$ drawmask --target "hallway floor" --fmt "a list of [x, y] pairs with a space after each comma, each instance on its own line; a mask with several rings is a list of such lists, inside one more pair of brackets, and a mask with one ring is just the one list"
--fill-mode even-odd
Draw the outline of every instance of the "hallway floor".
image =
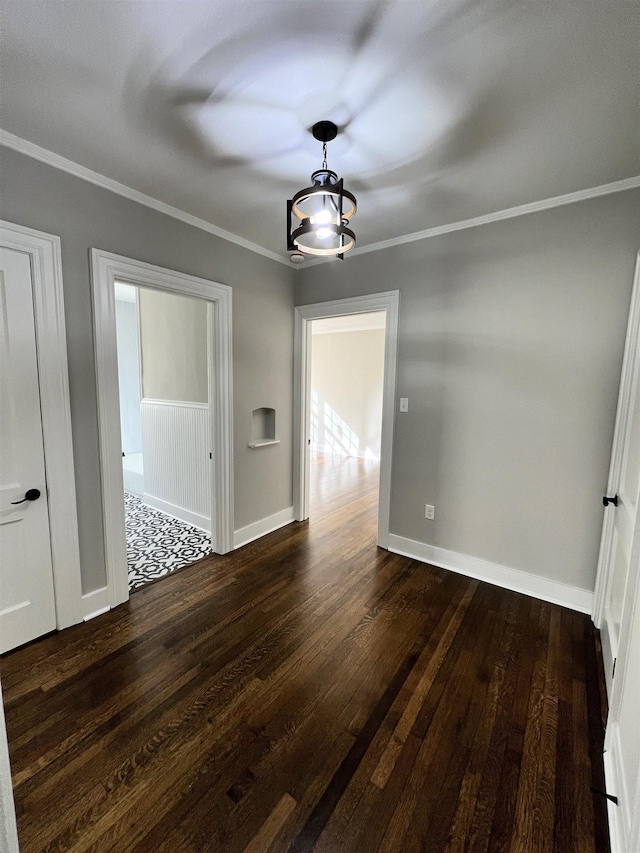
[[602, 751], [603, 724], [599, 690], [597, 637], [589, 617], [376, 548], [377, 467], [356, 458], [314, 460], [311, 520], [292, 524], [225, 556], [213, 556], [138, 591], [127, 603], [91, 621], [43, 638], [0, 659], [22, 853], [108, 853], [604, 853], [608, 851], [606, 801], [590, 787], [603, 788]]

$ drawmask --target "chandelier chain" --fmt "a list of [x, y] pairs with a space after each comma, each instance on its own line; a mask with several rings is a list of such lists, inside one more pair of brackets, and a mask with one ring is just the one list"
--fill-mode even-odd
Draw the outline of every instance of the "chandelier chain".
[[323, 169], [327, 169], [327, 142], [323, 142], [323, 163], [322, 167]]

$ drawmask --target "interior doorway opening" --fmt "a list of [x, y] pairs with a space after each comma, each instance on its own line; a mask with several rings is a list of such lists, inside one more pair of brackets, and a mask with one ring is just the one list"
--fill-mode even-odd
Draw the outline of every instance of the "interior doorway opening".
[[[294, 410], [296, 438], [294, 448], [294, 500], [297, 521], [307, 520], [310, 514], [312, 423], [314, 413], [312, 409], [312, 381], [313, 323], [318, 320], [376, 313], [384, 315], [384, 344], [381, 428], [380, 433], [377, 527], [376, 541], [379, 547], [389, 548], [389, 536], [391, 476], [396, 387], [396, 369], [399, 297], [398, 290], [370, 295], [299, 306], [295, 310], [294, 359]], [[328, 437], [324, 434], [323, 445], [329, 444], [335, 449], [346, 444], [348, 450], [356, 445], [353, 435], [334, 420], [335, 427], [330, 428]], [[367, 445], [356, 432], [358, 449], [367, 456]], [[369, 455], [376, 455], [369, 446]], [[319, 409], [315, 421], [321, 417]], [[354, 427], [346, 424], [352, 432]]]
[[207, 301], [200, 299], [136, 286], [115, 280], [114, 286], [123, 477], [128, 580], [131, 591], [207, 556], [212, 550], [209, 435], [210, 427], [207, 343]]
[[144, 494], [144, 471], [141, 421], [142, 381], [142, 370], [140, 349], [138, 288], [121, 282], [114, 282], [115, 298], [118, 371], [124, 491], [142, 498]]
[[[110, 608], [129, 600], [129, 587], [123, 494], [122, 443], [120, 417], [115, 298], [115, 283], [120, 282], [159, 292], [199, 298], [205, 301], [207, 309], [207, 346], [209, 417], [208, 450], [211, 454], [209, 469], [209, 490], [211, 505], [213, 553], [225, 554], [233, 549], [233, 500], [232, 292], [229, 286], [99, 250], [91, 249], [91, 269], [99, 445], [106, 583], [104, 592]], [[145, 489], [148, 471], [145, 465]]]
[[310, 519], [316, 510], [327, 510], [326, 501], [340, 504], [343, 498], [351, 503], [366, 500], [366, 513], [376, 519], [381, 447], [384, 377], [386, 311], [377, 311], [311, 320], [311, 337], [309, 423]]

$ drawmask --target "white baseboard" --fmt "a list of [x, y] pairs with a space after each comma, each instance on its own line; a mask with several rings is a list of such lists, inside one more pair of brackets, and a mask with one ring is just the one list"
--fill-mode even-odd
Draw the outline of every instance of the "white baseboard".
[[294, 507], [289, 507], [274, 514], [235, 531], [234, 536], [234, 548], [238, 548], [293, 522], [295, 519]]
[[461, 574], [581, 612], [591, 614], [593, 605], [593, 591], [571, 586], [540, 576], [507, 567], [478, 558], [430, 545], [393, 534], [389, 534], [389, 550], [393, 552]]
[[211, 533], [211, 519], [199, 514], [162, 500], [152, 495], [145, 493], [142, 498], [143, 503], [169, 515], [188, 524], [203, 530], [208, 533]]
[[629, 841], [630, 827], [625, 826], [625, 812], [628, 802], [624, 782], [624, 775], [619, 765], [620, 745], [617, 728], [613, 722], [613, 730], [608, 733], [609, 748], [603, 753], [605, 777], [605, 788], [608, 793], [618, 797], [618, 805], [607, 800], [609, 830], [611, 853], [627, 853], [630, 849], [627, 843]]
[[108, 587], [103, 587], [86, 594], [82, 595], [84, 622], [92, 619], [110, 610], [110, 597]]
[[125, 491], [132, 493], [142, 499], [144, 494], [144, 475], [126, 468], [123, 468], [123, 479]]

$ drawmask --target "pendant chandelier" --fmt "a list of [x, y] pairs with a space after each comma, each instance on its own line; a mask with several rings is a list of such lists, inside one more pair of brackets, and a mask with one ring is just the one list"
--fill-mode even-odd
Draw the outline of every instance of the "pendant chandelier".
[[[321, 121], [313, 125], [312, 132], [315, 139], [322, 142], [323, 156], [322, 168], [314, 172], [311, 177], [312, 185], [299, 191], [287, 203], [287, 248], [297, 257], [292, 256], [292, 260], [299, 262], [303, 259], [299, 253], [321, 256], [338, 256], [341, 260], [345, 252], [354, 247], [356, 240], [355, 234], [348, 225], [357, 208], [356, 197], [344, 188], [342, 179], [327, 167], [327, 143], [336, 138], [338, 127], [332, 121]], [[300, 221], [292, 232], [292, 215]]]

